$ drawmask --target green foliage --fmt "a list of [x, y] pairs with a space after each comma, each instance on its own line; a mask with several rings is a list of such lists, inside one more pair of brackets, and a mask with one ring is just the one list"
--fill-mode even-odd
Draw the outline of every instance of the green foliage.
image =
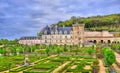
[[17, 39], [13, 40], [1, 39], [0, 42], [0, 44], [5, 45], [11, 45], [18, 44], [18, 40]]
[[86, 61], [84, 60], [83, 60], [80, 62], [81, 63], [77, 65], [77, 69], [78, 69], [82, 70], [85, 65], [86, 65]]
[[94, 46], [89, 46], [91, 47], [88, 47], [87, 51], [90, 56], [94, 51]]
[[15, 69], [9, 71], [12, 72], [18, 72], [24, 70], [28, 68], [30, 68], [30, 66], [22, 66], [22, 67]]
[[64, 50], [63, 48], [64, 52], [66, 52], [68, 51], [66, 44], [64, 46]]
[[71, 18], [71, 19], [65, 21], [61, 21], [57, 23], [59, 26], [73, 26], [71, 25], [77, 22], [80, 23], [85, 23], [85, 28], [88, 30], [93, 30], [91, 31], [95, 30], [99, 31], [103, 30], [116, 31], [120, 31], [120, 29], [117, 27], [120, 27], [119, 23], [120, 25], [120, 14], [110, 14], [112, 15], [100, 16], [94, 16], [85, 18], [83, 17], [78, 18], [74, 16], [72, 17]]
[[116, 50], [120, 50], [120, 44], [112, 44], [111, 47], [112, 49]]
[[113, 51], [111, 49], [107, 48], [103, 48], [102, 51], [103, 54], [106, 61], [108, 65], [109, 66], [110, 66], [114, 63], [116, 62], [116, 58]]
[[0, 54], [4, 54], [5, 53], [5, 49], [2, 47], [0, 47]]
[[60, 51], [60, 46], [57, 46], [57, 53], [60, 54], [61, 50]]
[[49, 55], [49, 54], [50, 49], [48, 45], [45, 50], [46, 54]]
[[17, 52], [22, 53], [24, 52], [24, 48], [22, 46], [18, 46], [17, 51]]

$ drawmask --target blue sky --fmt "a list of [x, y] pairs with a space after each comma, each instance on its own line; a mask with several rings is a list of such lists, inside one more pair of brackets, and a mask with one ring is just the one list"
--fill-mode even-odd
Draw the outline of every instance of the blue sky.
[[120, 13], [120, 0], [0, 0], [0, 39], [4, 38], [9, 39], [13, 39], [18, 38], [18, 39], [23, 36], [36, 36], [39, 31], [44, 27], [51, 24], [56, 23], [59, 21], [63, 20], [70, 19], [71, 16], [83, 17], [99, 15], [107, 15], [109, 14]]

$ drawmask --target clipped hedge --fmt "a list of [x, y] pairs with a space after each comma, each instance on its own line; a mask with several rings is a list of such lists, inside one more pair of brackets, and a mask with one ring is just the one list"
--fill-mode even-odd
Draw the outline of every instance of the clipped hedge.
[[31, 67], [32, 66], [22, 66], [22, 67], [15, 69], [9, 71], [11, 72], [18, 72], [22, 71]]

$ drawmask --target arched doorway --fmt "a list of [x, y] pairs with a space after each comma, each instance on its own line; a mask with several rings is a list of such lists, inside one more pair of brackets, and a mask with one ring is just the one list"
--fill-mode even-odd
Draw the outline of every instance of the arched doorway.
[[111, 43], [110, 39], [109, 41], [108, 39], [108, 43]]
[[97, 43], [96, 39], [95, 41], [94, 39], [93, 43]]
[[102, 43], [103, 43], [103, 40], [99, 41]]

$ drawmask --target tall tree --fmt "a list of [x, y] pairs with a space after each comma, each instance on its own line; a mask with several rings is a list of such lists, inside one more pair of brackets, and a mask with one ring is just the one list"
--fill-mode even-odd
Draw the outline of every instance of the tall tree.
[[45, 50], [46, 53], [49, 57], [49, 53], [50, 51], [49, 46], [47, 46]]

